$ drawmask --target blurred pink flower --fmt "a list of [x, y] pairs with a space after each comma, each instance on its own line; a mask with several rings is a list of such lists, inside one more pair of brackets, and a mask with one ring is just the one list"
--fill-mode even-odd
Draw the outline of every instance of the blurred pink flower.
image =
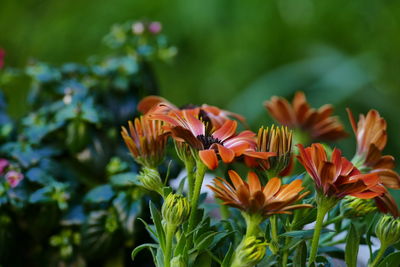
[[161, 32], [162, 28], [162, 24], [160, 22], [156, 21], [149, 23], [148, 30], [153, 34], [157, 34]]
[[5, 177], [7, 181], [12, 188], [14, 188], [22, 181], [24, 177], [23, 174], [20, 173], [16, 171], [8, 171]]
[[2, 175], [5, 169], [9, 164], [9, 162], [5, 159], [0, 158], [0, 175]]

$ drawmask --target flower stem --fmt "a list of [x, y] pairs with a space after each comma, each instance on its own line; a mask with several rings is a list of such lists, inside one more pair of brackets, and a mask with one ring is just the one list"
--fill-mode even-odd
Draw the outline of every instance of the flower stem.
[[278, 216], [274, 215], [270, 217], [271, 233], [271, 239], [272, 243], [270, 248], [273, 253], [273, 254], [277, 254], [278, 250], [279, 250], [278, 245], [279, 247], [278, 227], [277, 222], [277, 217]]
[[326, 214], [331, 208], [330, 205], [326, 205], [329, 203], [327, 203], [322, 199], [317, 208], [317, 215], [316, 222], [314, 228], [314, 232], [311, 246], [311, 250], [309, 258], [309, 263], [308, 261], [309, 266], [314, 262], [317, 255], [318, 248], [319, 244], [319, 240], [323, 224], [323, 221]]
[[171, 257], [171, 253], [173, 240], [175, 229], [176, 231], [176, 227], [175, 225], [167, 224], [166, 229], [166, 247], [164, 253], [164, 267], [170, 267]]
[[[289, 248], [287, 248], [284, 252], [282, 258], [282, 266], [287, 266], [287, 263], [289, 255]], [[287, 247], [290, 241], [290, 237], [288, 236], [286, 236], [285, 241], [285, 247]]]
[[186, 160], [184, 164], [185, 164], [185, 168], [187, 172], [188, 188], [188, 198], [190, 201], [193, 195], [194, 185], [194, 173], [193, 171], [194, 165], [192, 160]]
[[259, 225], [260, 225], [263, 219], [264, 218], [260, 215], [256, 214], [252, 214], [242, 213], [242, 214], [245, 219], [246, 223], [246, 233], [244, 237], [243, 236], [243, 240], [251, 236], [257, 236], [260, 231]]
[[206, 166], [199, 160], [197, 160], [196, 163], [196, 174], [194, 184], [194, 189], [192, 197], [190, 201], [191, 206], [191, 210], [189, 218], [188, 231], [187, 230], [188, 233], [192, 231], [194, 229], [196, 217], [199, 198], [203, 181], [206, 170]]
[[377, 265], [384, 254], [387, 248], [387, 245], [383, 243], [382, 242], [381, 247], [377, 255], [374, 260], [371, 264], [370, 267], [374, 267], [377, 266]]

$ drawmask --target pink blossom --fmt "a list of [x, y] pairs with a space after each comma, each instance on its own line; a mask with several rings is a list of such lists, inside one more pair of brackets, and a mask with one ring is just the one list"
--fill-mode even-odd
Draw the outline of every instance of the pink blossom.
[[157, 34], [161, 32], [162, 28], [162, 24], [160, 22], [156, 21], [153, 22], [152, 21], [148, 27], [148, 30], [153, 34]]
[[23, 174], [20, 173], [16, 171], [9, 171], [5, 176], [6, 179], [9, 184], [12, 188], [14, 188], [22, 181], [24, 177]]
[[0, 175], [2, 175], [5, 169], [9, 164], [9, 162], [5, 159], [0, 158]]

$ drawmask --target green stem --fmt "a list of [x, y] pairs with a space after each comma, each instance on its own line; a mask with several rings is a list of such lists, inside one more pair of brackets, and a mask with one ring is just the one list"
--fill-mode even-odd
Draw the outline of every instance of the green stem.
[[194, 185], [194, 174], [193, 170], [194, 168], [194, 164], [192, 160], [186, 160], [185, 163], [185, 168], [187, 172], [188, 188], [188, 198], [190, 201], [193, 195]]
[[261, 215], [257, 214], [252, 214], [242, 213], [243, 217], [245, 218], [246, 224], [246, 233], [244, 237], [243, 236], [243, 240], [251, 236], [257, 236], [260, 231], [260, 227], [259, 226], [261, 223], [263, 219], [263, 218]]
[[342, 215], [340, 215], [327, 221], [323, 224], [324, 227], [330, 224], [335, 223], [345, 218], [344, 217], [343, 215]]
[[383, 243], [382, 242], [381, 247], [377, 255], [374, 260], [370, 266], [371, 267], [375, 267], [377, 265], [384, 254], [387, 248], [387, 245]]
[[207, 168], [200, 160], [196, 160], [196, 175], [193, 194], [191, 200], [191, 210], [189, 218], [188, 229], [188, 233], [192, 231], [194, 228], [196, 221], [196, 217], [199, 198], [203, 181], [204, 177]]
[[311, 250], [309, 258], [309, 266], [314, 262], [317, 255], [317, 253], [319, 245], [319, 240], [323, 224], [323, 221], [326, 214], [330, 209], [330, 206], [328, 205], [322, 200], [320, 204], [318, 205], [317, 210], [317, 215], [316, 222], [314, 228], [314, 232], [311, 246]]
[[273, 253], [273, 254], [277, 254], [279, 249], [278, 247], [279, 245], [278, 228], [277, 221], [277, 217], [278, 216], [274, 215], [271, 218], [270, 216], [271, 234], [271, 239], [272, 243], [270, 248]]
[[166, 247], [164, 253], [164, 266], [166, 267], [170, 267], [171, 257], [172, 244], [173, 242], [174, 233], [177, 227], [174, 225], [167, 224], [166, 229]]
[[[282, 266], [287, 266], [287, 263], [289, 255], [289, 248], [287, 248], [284, 252], [282, 258]], [[285, 247], [287, 247], [290, 241], [290, 237], [288, 236], [286, 236], [285, 241]]]

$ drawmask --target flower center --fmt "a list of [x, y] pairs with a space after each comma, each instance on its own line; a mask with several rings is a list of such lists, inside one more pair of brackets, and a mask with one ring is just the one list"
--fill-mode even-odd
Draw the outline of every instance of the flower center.
[[211, 135], [199, 135], [198, 134], [197, 139], [201, 141], [205, 149], [209, 149], [212, 144], [223, 144], [223, 142], [217, 138], [215, 138]]

